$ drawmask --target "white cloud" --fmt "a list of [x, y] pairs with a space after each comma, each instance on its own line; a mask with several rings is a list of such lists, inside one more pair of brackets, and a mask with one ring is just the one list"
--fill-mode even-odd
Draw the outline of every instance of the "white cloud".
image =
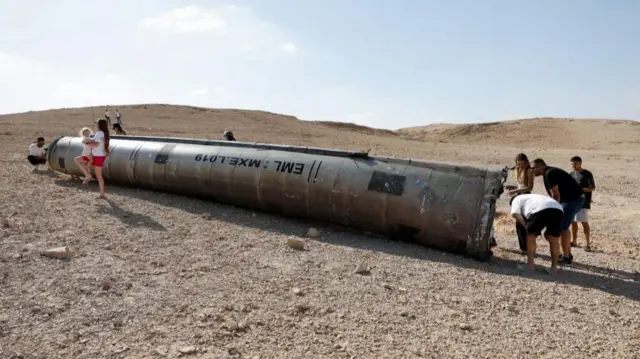
[[282, 51], [286, 52], [287, 53], [297, 53], [297, 48], [294, 44], [290, 43], [286, 43], [281, 46]]
[[[214, 43], [200, 42], [199, 46], [212, 50], [219, 49], [227, 50], [233, 49], [242, 53], [253, 52], [267, 53], [279, 50], [291, 53], [297, 53], [298, 49], [282, 28], [275, 24], [264, 20], [251, 7], [232, 5], [222, 5], [211, 7], [204, 7], [189, 5], [141, 19], [138, 25], [139, 29], [148, 34], [168, 34], [200, 36], [215, 36]], [[199, 39], [196, 41], [209, 41], [206, 39]]]
[[207, 32], [221, 30], [227, 25], [220, 12], [213, 9], [207, 9], [200, 7], [191, 5], [172, 10], [153, 17], [142, 19], [138, 26], [142, 28], [152, 28], [173, 31], [177, 33], [200, 32]]

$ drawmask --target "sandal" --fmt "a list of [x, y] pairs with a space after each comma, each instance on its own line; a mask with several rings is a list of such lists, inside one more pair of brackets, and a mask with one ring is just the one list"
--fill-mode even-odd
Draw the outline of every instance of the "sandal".
[[93, 179], [92, 176], [87, 176], [83, 182], [83, 184], [87, 185], [85, 184], [87, 184]]

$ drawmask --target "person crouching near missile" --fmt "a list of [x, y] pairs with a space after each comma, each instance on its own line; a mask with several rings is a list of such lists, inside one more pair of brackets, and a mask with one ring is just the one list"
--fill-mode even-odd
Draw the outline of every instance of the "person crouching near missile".
[[527, 233], [527, 266], [529, 271], [535, 271], [535, 266], [534, 259], [536, 251], [536, 244], [537, 237], [541, 235], [543, 229], [546, 229], [544, 236], [550, 244], [551, 263], [551, 273], [556, 274], [559, 260], [561, 227], [564, 215], [562, 205], [557, 201], [547, 196], [536, 194], [518, 194], [510, 198], [511, 214], [514, 219], [526, 229]]
[[[93, 157], [91, 153], [91, 148], [86, 144], [93, 134], [90, 128], [85, 127], [80, 130], [79, 134], [82, 139], [83, 149], [81, 156], [75, 157], [74, 161], [83, 172], [85, 175], [85, 180], [91, 177], [88, 167], [92, 165], [93, 161]], [[72, 179], [79, 179], [76, 175], [72, 175]], [[87, 178], [87, 173], [90, 175]]]
[[[101, 118], [96, 121], [96, 134], [85, 143], [91, 148], [93, 159], [94, 172], [98, 181], [99, 185], [100, 194], [98, 198], [105, 198], [104, 179], [102, 175], [102, 167], [109, 153], [109, 149], [110, 135], [107, 120]], [[88, 183], [86, 178], [84, 184]], [[90, 173], [88, 178], [90, 181]]]
[[232, 132], [230, 131], [224, 131], [223, 136], [224, 139], [228, 141], [236, 141], [236, 140]]

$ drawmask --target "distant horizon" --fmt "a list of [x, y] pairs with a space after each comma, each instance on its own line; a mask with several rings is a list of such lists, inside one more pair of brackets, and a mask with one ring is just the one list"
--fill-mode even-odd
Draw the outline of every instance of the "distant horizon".
[[[103, 117], [104, 109], [108, 109], [113, 112], [120, 108], [150, 106], [157, 106], [180, 107], [211, 110], [244, 111], [253, 111], [269, 113], [286, 117], [292, 117], [298, 120], [308, 122], [317, 122], [340, 123], [355, 125], [380, 130], [386, 130], [395, 131], [439, 125], [451, 125], [456, 126], [482, 124], [502, 123], [519, 121], [536, 120], [585, 121], [611, 121], [638, 122], [638, 120], [621, 118], [569, 117], [537, 116], [538, 117], [517, 118], [495, 121], [470, 122], [450, 123], [444, 122], [430, 123], [426, 123], [422, 125], [394, 128], [377, 127], [364, 125], [352, 122], [340, 121], [328, 119], [313, 120], [301, 118], [295, 114], [281, 113], [262, 109], [242, 108], [225, 108], [211, 107], [183, 104], [161, 103], [132, 103], [128, 104], [104, 105], [52, 108], [31, 110], [19, 112], [7, 113], [0, 113], [0, 117], [3, 116], [18, 115], [30, 113], [65, 110], [88, 110], [93, 108], [96, 119]], [[124, 113], [122, 118], [126, 118], [126, 113]], [[115, 113], [111, 113], [112, 118]]]

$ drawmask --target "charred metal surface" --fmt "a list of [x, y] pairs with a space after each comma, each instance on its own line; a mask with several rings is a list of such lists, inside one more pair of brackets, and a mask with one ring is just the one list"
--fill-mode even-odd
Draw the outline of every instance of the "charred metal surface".
[[[111, 136], [111, 153], [102, 169], [105, 179], [109, 183], [147, 188], [210, 199], [220, 202], [334, 223], [370, 232], [383, 234], [395, 239], [468, 255], [486, 261], [491, 255], [489, 243], [496, 203], [507, 175], [507, 168], [498, 166], [475, 166], [444, 162], [369, 156], [367, 152], [353, 152], [316, 148], [250, 143], [151, 137]], [[82, 145], [78, 136], [57, 138], [49, 147], [48, 162], [51, 169], [63, 173], [83, 175], [72, 159], [82, 153]]]

